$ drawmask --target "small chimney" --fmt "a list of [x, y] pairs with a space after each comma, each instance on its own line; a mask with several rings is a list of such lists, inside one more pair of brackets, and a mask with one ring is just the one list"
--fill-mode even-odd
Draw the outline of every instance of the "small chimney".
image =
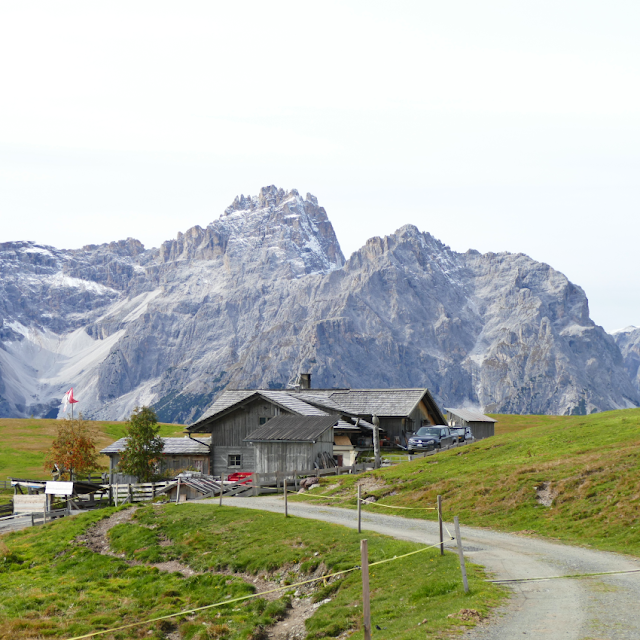
[[300, 389], [310, 389], [311, 387], [311, 374], [309, 373], [301, 373], [300, 376]]

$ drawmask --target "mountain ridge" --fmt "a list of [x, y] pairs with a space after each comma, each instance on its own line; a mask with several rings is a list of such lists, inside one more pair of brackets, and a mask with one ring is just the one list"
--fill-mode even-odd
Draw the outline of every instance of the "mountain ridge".
[[125, 419], [137, 404], [154, 404], [163, 421], [193, 421], [225, 386], [281, 388], [301, 369], [312, 371], [317, 386], [383, 387], [388, 386], [428, 386], [441, 404], [479, 406], [492, 412], [581, 413], [638, 405], [640, 398], [615, 339], [591, 321], [585, 292], [554, 269], [523, 254], [458, 252], [409, 223], [386, 237], [373, 237], [345, 260], [329, 218], [314, 195], [264, 186], [257, 196], [240, 196], [205, 228], [196, 226], [149, 251], [134, 238], [66, 251], [25, 242], [0, 244], [0, 416], [57, 415], [59, 399], [69, 386], [75, 386], [86, 415], [96, 419]]

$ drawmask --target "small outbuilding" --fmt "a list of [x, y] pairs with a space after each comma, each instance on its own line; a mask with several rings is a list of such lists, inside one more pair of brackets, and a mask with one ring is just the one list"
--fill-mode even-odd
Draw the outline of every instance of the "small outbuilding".
[[466, 409], [459, 409], [445, 408], [447, 415], [447, 422], [450, 427], [470, 427], [474, 438], [478, 440], [495, 435], [495, 426], [496, 420], [490, 417], [480, 413]]
[[[182, 438], [172, 438], [168, 437], [162, 438], [164, 444], [161, 467], [158, 471], [174, 475], [186, 470], [191, 470], [206, 474], [210, 474], [210, 437], [195, 439], [186, 436]], [[126, 446], [127, 438], [121, 438], [99, 452], [108, 456], [110, 460], [109, 477], [110, 483], [134, 483], [138, 481], [135, 477], [119, 473], [117, 469], [120, 457]]]
[[260, 474], [282, 472], [291, 472], [297, 470], [308, 470], [323, 466], [322, 461], [333, 458], [334, 428], [339, 422], [339, 417], [330, 415], [311, 416], [289, 415], [282, 414], [274, 417], [247, 435], [243, 442], [253, 446], [254, 451], [255, 471]]

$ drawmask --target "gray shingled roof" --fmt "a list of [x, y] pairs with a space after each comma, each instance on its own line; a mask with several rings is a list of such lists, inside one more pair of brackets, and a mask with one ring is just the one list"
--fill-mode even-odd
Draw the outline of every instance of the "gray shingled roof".
[[252, 396], [258, 392], [255, 390], [225, 390], [198, 420], [195, 424], [197, 424], [214, 415], [221, 412], [238, 403]]
[[339, 419], [335, 416], [300, 416], [282, 415], [273, 418], [248, 435], [244, 441], [249, 442], [272, 441], [309, 442], [314, 442], [324, 432], [338, 423]]
[[[205, 455], [209, 453], [209, 447], [188, 438], [162, 438], [164, 444], [163, 455]], [[121, 438], [99, 452], [105, 455], [119, 453], [125, 449], [127, 438]], [[203, 442], [207, 442], [211, 438], [197, 438]]]
[[[207, 420], [213, 418], [239, 403], [253, 396], [260, 396], [299, 416], [326, 416], [330, 412], [358, 415], [377, 415], [381, 417], [404, 417], [409, 415], [424, 396], [430, 397], [428, 390], [417, 388], [409, 389], [356, 389], [322, 390], [306, 389], [301, 391], [295, 390], [238, 390], [224, 391], [211, 407], [194, 423], [187, 430], [197, 433], [197, 427]], [[368, 423], [363, 426], [372, 427]]]
[[341, 406], [331, 399], [330, 394], [333, 392], [315, 393], [306, 393], [306, 391], [295, 392], [295, 397], [299, 398], [305, 402], [310, 403], [330, 411], [349, 413]]
[[346, 411], [355, 414], [375, 414], [381, 417], [403, 417], [408, 416], [425, 394], [426, 389], [355, 389], [334, 391], [329, 398]]
[[254, 396], [261, 396], [273, 402], [298, 415], [315, 416], [324, 416], [328, 415], [326, 412], [304, 401], [298, 397], [298, 394], [280, 390], [226, 390], [218, 397], [214, 403], [198, 420], [188, 427], [188, 431], [197, 432], [196, 427], [208, 419], [222, 413], [237, 404]]
[[298, 394], [285, 391], [272, 391], [260, 390], [258, 393], [262, 396], [275, 402], [283, 406], [293, 412], [305, 416], [328, 416], [326, 412], [305, 402], [299, 398]]
[[461, 409], [445, 408], [445, 412], [446, 411], [468, 422], [492, 422], [494, 423], [498, 421], [483, 414], [469, 410], [465, 409]]

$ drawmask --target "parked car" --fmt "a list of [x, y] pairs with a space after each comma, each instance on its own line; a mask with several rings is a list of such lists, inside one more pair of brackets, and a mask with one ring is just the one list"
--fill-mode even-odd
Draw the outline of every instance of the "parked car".
[[436, 447], [436, 439], [427, 431], [428, 427], [421, 427], [414, 435], [409, 438], [407, 448], [409, 452], [434, 450]]
[[[442, 448], [442, 446], [449, 446], [454, 443], [454, 437], [451, 433], [449, 427], [442, 425], [435, 425], [437, 426], [422, 427], [408, 440], [408, 451], [425, 450], [430, 450], [433, 448]], [[428, 445], [429, 441], [432, 441], [433, 445]]]
[[450, 427], [450, 432], [455, 438], [454, 442], [461, 444], [468, 442], [474, 439], [471, 431], [470, 427]]

